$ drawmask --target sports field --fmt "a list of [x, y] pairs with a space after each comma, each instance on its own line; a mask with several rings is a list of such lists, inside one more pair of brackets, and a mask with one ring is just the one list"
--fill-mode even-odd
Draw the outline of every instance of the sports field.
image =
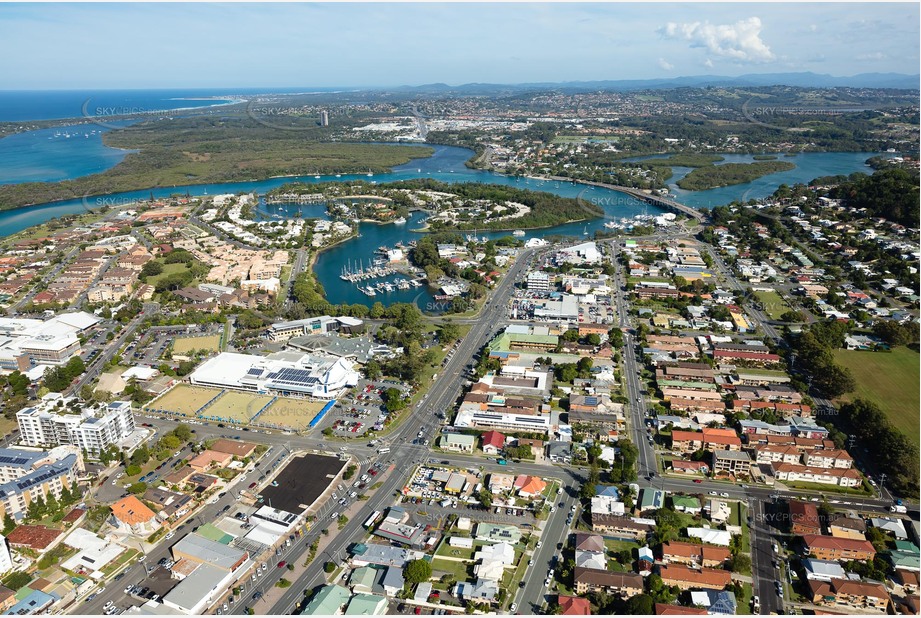
[[834, 355], [837, 362], [851, 370], [857, 383], [856, 391], [841, 399], [862, 398], [876, 403], [894, 425], [905, 433], [915, 444], [919, 446], [919, 373], [921, 366], [918, 353], [904, 347], [899, 347], [890, 352], [834, 350]]
[[218, 395], [220, 391], [216, 389], [197, 387], [184, 384], [179, 384], [159, 398], [147, 405], [144, 409], [156, 412], [161, 411], [188, 416], [194, 416], [197, 411], [209, 401]]
[[179, 337], [174, 340], [173, 348], [173, 352], [177, 354], [184, 354], [196, 350], [205, 350], [213, 352], [218, 352], [221, 338], [219, 334], [193, 337]]
[[773, 320], [779, 320], [782, 314], [790, 310], [790, 308], [776, 291], [757, 291], [753, 294], [761, 304], [764, 312]]
[[290, 428], [294, 430], [304, 430], [317, 413], [327, 404], [321, 401], [312, 401], [297, 399], [279, 398], [274, 404], [255, 420], [255, 422]]
[[215, 420], [242, 423], [248, 423], [254, 415], [273, 399], [271, 396], [261, 395], [256, 395], [249, 393], [233, 391], [229, 391], [202, 413], [201, 417]]

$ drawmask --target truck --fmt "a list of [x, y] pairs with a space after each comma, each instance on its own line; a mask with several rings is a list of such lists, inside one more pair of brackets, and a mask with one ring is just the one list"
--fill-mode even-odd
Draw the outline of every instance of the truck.
[[903, 505], [892, 505], [894, 506], [890, 507], [890, 512], [895, 513], [903, 513], [901, 514], [907, 513], [907, 508]]

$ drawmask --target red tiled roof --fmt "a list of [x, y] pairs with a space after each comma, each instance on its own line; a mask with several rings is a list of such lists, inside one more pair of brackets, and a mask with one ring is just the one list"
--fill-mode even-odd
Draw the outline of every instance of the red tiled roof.
[[60, 530], [55, 529], [40, 525], [20, 525], [15, 528], [7, 537], [11, 545], [25, 546], [35, 549], [44, 549], [50, 545], [61, 534]]

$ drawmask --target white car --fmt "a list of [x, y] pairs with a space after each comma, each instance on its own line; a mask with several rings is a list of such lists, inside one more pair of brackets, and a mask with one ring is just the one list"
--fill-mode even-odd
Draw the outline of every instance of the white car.
[[722, 492], [718, 495], [721, 497], [725, 498], [729, 498], [729, 494], [726, 492]]
[[538, 541], [536, 545], [536, 548], [539, 549], [542, 547], [542, 541]]
[[513, 603], [512, 603], [509, 608], [510, 613], [511, 612], [515, 612], [517, 609], [517, 604]]
[[175, 536], [175, 531], [171, 531], [164, 537], [167, 541]]

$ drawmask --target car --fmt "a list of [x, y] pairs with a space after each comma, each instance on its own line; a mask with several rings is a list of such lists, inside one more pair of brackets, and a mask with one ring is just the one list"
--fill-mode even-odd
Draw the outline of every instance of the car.
[[701, 484], [703, 482], [702, 479], [694, 479], [693, 482], [697, 484]]
[[130, 594], [134, 587], [134, 585], [130, 584], [124, 589], [124, 593], [126, 594]]
[[721, 497], [725, 498], [729, 498], [730, 497], [728, 493], [726, 492], [722, 492], [718, 495]]
[[96, 593], [89, 595], [86, 600], [86, 602], [89, 602], [95, 599], [98, 595], [99, 594]]
[[261, 565], [261, 570], [265, 571], [266, 569], [267, 571], [267, 564], [264, 562], [262, 562]]
[[286, 561], [279, 561], [277, 565], [278, 568], [283, 568], [287, 565]]
[[550, 579], [548, 577], [546, 580], [545, 578], [544, 585], [545, 587], [549, 587], [550, 583]]
[[538, 541], [536, 545], [536, 548], [539, 549], [542, 547], [542, 541]]
[[512, 603], [509, 608], [510, 613], [511, 612], [515, 612], [517, 609], [517, 604], [513, 603]]
[[166, 534], [164, 538], [167, 540], [168, 540], [174, 537], [175, 536], [175, 532], [174, 531], [170, 531], [170, 532]]
[[713, 496], [717, 496], [719, 495], [718, 492], [714, 491], [710, 491], [709, 494], [709, 495]]
[[330, 519], [334, 520], [338, 518], [338, 512], [335, 512], [330, 515]]
[[252, 573], [251, 576], [251, 580], [255, 582], [257, 578], [257, 577], [256, 573]]

